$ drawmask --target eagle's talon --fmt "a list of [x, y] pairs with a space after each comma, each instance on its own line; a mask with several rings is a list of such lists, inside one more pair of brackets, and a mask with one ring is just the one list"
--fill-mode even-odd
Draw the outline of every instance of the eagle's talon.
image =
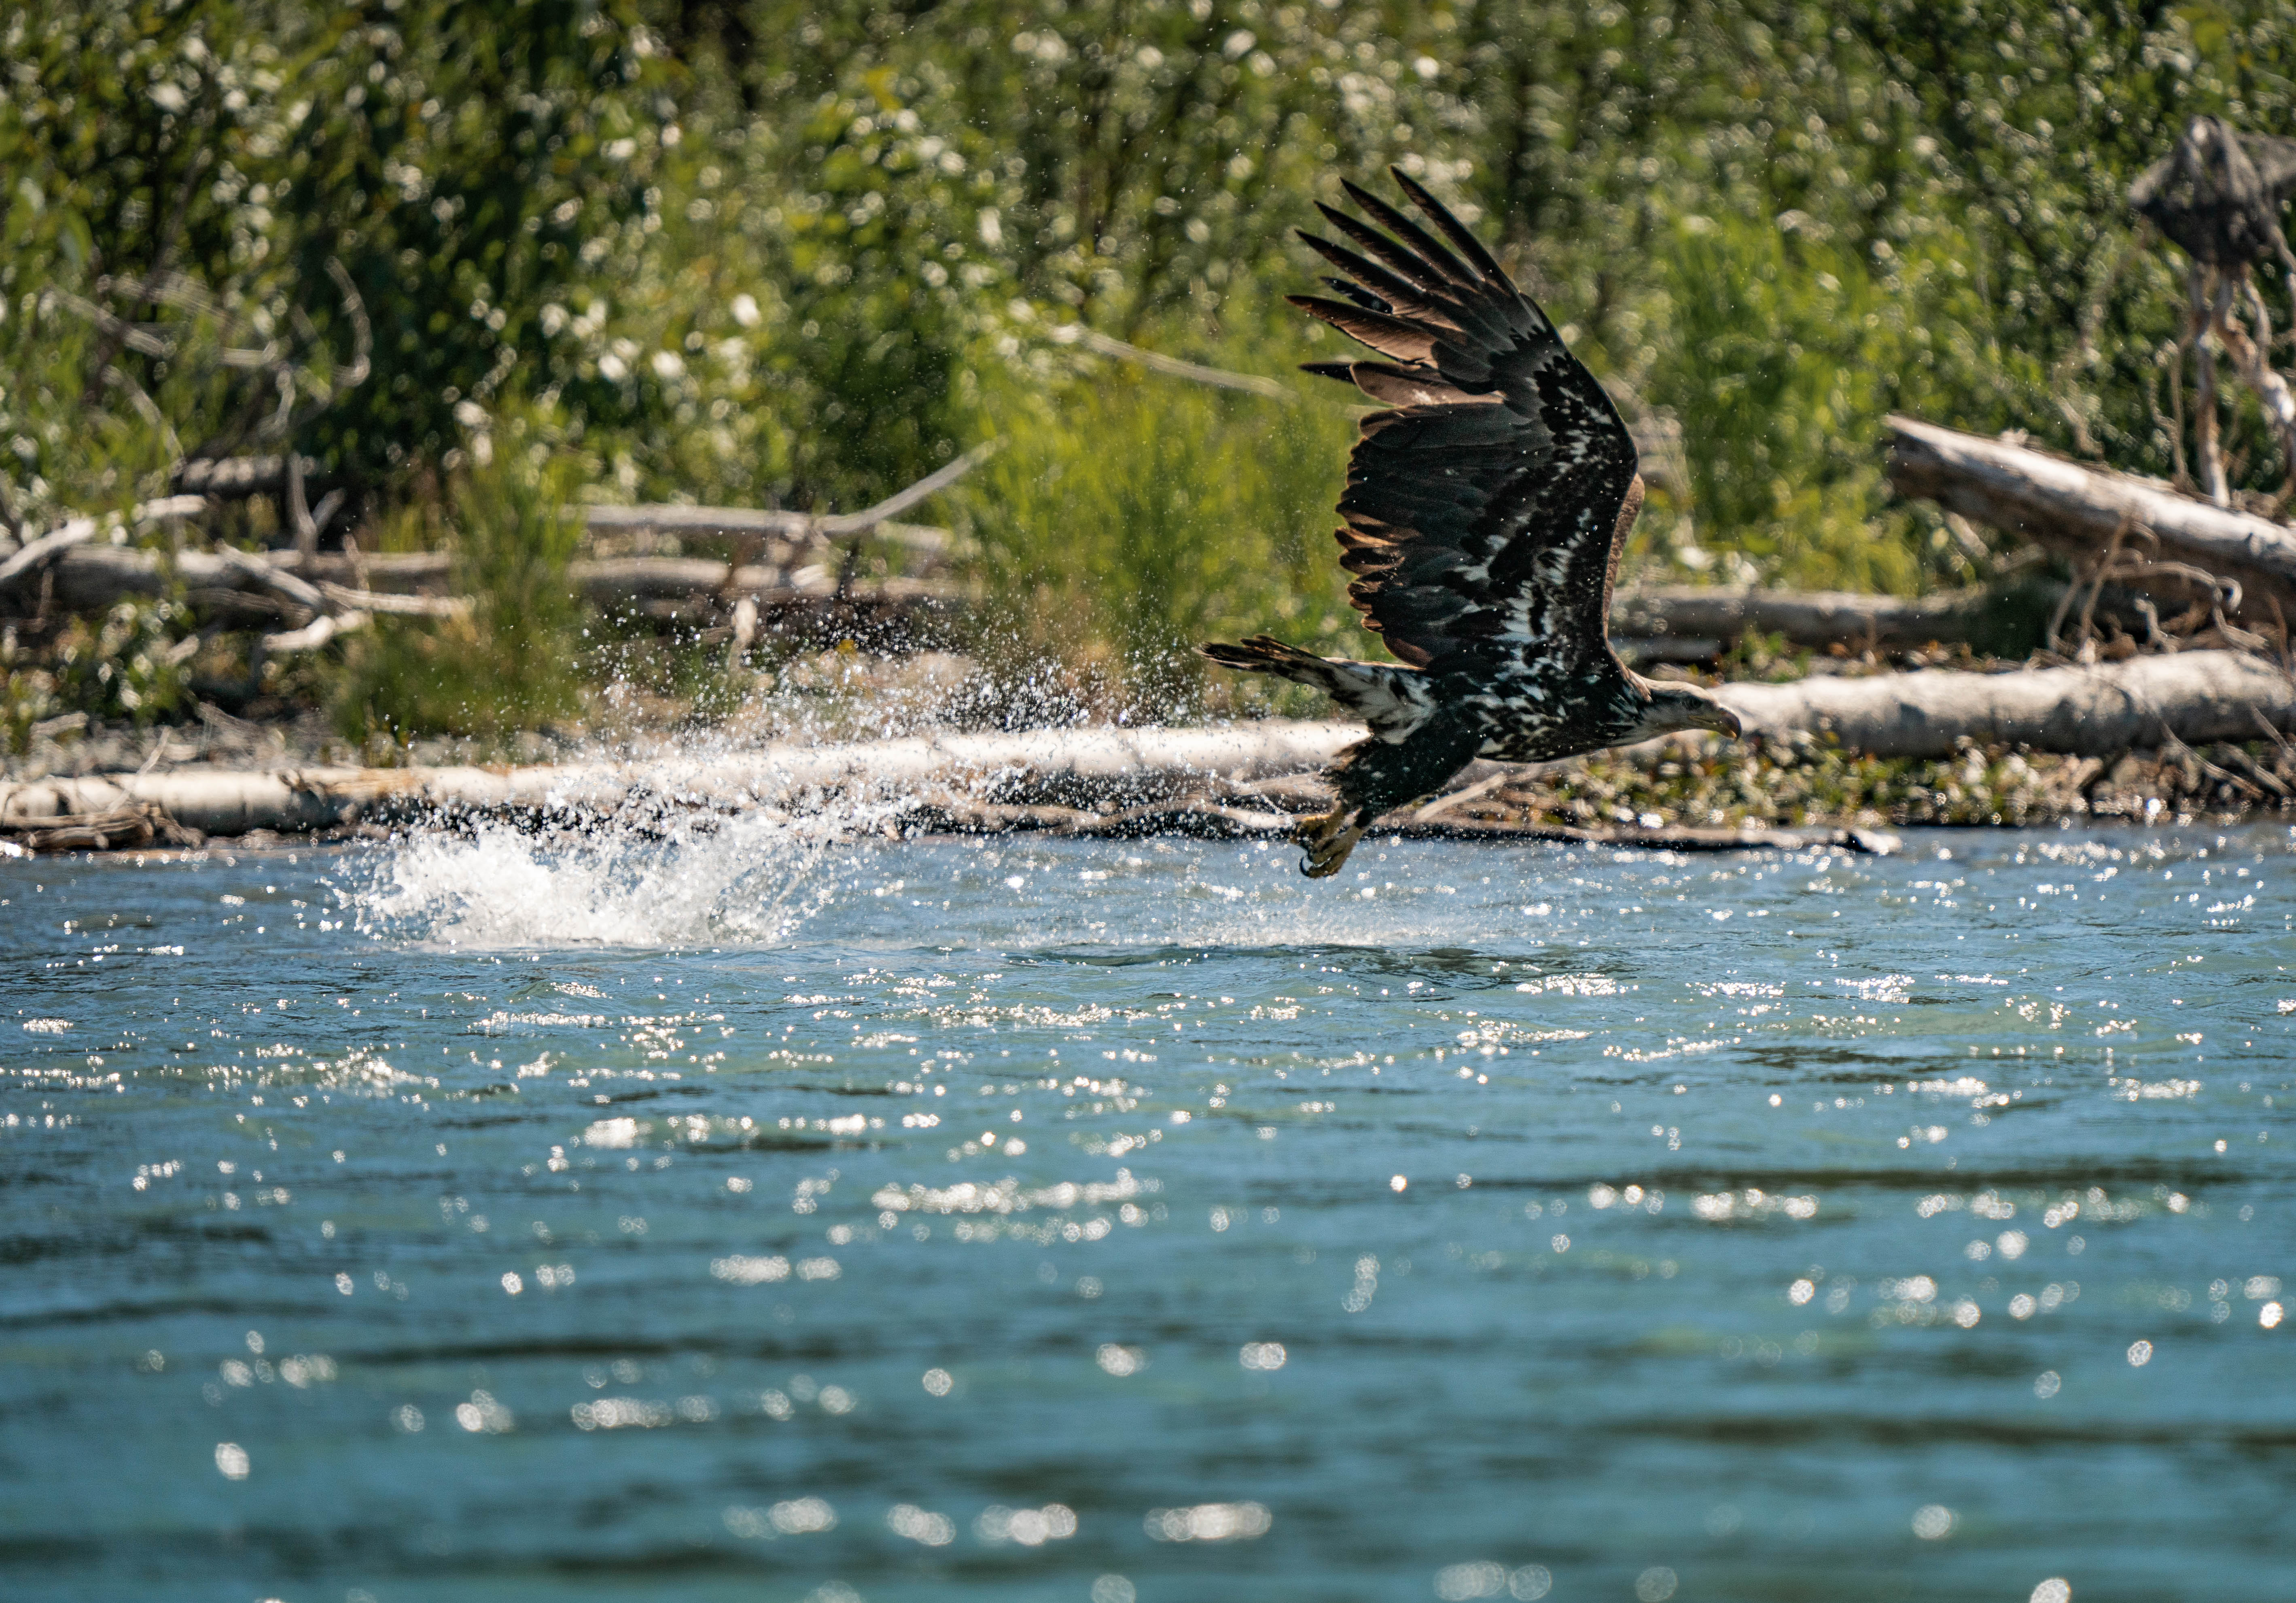
[[1304, 819], [1294, 834], [1306, 853], [1301, 872], [1310, 878], [1328, 878], [1339, 872], [1366, 829], [1369, 818], [1358, 816], [1350, 823], [1350, 809], [1343, 804], [1330, 813]]

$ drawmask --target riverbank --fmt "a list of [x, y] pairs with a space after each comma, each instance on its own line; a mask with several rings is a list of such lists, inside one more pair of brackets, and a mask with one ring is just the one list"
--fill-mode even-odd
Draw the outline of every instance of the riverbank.
[[[198, 748], [164, 731], [138, 765], [0, 781], [0, 840], [15, 851], [147, 850], [220, 838], [348, 838], [510, 820], [525, 828], [584, 832], [609, 823], [701, 829], [748, 813], [822, 820], [835, 832], [891, 835], [1037, 832], [1063, 836], [1275, 838], [1331, 799], [1316, 772], [1360, 732], [1349, 724], [1267, 721], [1201, 729], [926, 732], [873, 741], [649, 742], [641, 750], [550, 750], [545, 762], [465, 762], [346, 763], [303, 730], [212, 727]], [[1971, 742], [1943, 758], [1860, 755], [1808, 731], [1784, 731], [1738, 744], [1691, 737], [1546, 765], [1474, 765], [1444, 795], [1382, 820], [1381, 835], [1480, 839], [1545, 838], [1703, 851], [1829, 844], [1886, 851], [1888, 830], [1924, 825], [2028, 827], [2084, 820], [2181, 823], [2286, 812], [2296, 791], [2296, 748], [2282, 738], [2167, 745], [2099, 757]]]

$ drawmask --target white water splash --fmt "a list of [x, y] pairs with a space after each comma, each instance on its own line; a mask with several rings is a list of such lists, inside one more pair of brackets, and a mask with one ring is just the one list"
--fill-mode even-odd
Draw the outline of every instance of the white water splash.
[[857, 805], [795, 816], [776, 813], [645, 821], [605, 820], [584, 831], [539, 835], [490, 822], [467, 834], [419, 833], [395, 841], [371, 860], [363, 881], [342, 887], [361, 932], [396, 943], [461, 949], [583, 946], [685, 947], [716, 945], [780, 945], [835, 898], [840, 884], [840, 845], [881, 822], [888, 808]]

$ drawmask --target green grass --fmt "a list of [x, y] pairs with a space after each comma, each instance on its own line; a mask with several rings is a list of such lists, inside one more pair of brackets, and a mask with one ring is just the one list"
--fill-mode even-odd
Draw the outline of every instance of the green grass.
[[566, 568], [579, 544], [580, 525], [571, 508], [583, 463], [547, 441], [522, 418], [512, 419], [507, 442], [488, 463], [470, 467], [449, 482], [444, 498], [402, 506], [386, 523], [383, 549], [446, 549], [453, 552], [452, 590], [479, 603], [467, 617], [446, 620], [378, 618], [369, 630], [349, 637], [340, 668], [319, 670], [338, 732], [364, 744], [377, 736], [449, 733], [490, 741], [513, 732], [573, 720], [584, 710], [590, 669], [584, 605], [571, 590]]
[[1242, 706], [1277, 693], [1275, 686], [1210, 675], [1192, 649], [1202, 641], [1266, 631], [1313, 649], [1352, 654], [1377, 653], [1347, 604], [1331, 530], [1353, 427], [1345, 410], [1316, 398], [1292, 404], [1203, 387], [1110, 364], [1095, 373], [1037, 385], [1000, 375], [982, 408], [1004, 448], [964, 484], [962, 517], [976, 550], [970, 565], [988, 596], [979, 648], [1004, 671], [1050, 664], [1068, 691], [1101, 709], [1166, 718], [1210, 706]]

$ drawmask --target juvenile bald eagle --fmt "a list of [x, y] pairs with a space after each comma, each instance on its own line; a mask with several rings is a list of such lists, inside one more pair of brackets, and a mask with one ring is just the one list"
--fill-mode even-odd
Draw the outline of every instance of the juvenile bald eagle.
[[1398, 170], [1393, 177], [1456, 254], [1398, 210], [1350, 183], [1346, 193], [1387, 233], [1326, 205], [1318, 209], [1357, 250], [1303, 232], [1300, 237], [1349, 277], [1324, 280], [1343, 300], [1293, 295], [1292, 303], [1348, 334], [1383, 359], [1305, 364], [1306, 372], [1349, 382], [1388, 407], [1364, 419], [1339, 509], [1346, 526], [1337, 531], [1352, 601], [1401, 665], [1320, 658], [1267, 636], [1200, 648], [1217, 663], [1316, 685], [1370, 725], [1371, 736], [1342, 751], [1326, 772], [1340, 802], [1298, 830], [1309, 877], [1334, 875], [1377, 815], [1433, 792], [1477, 757], [1511, 762], [1546, 761], [1691, 728], [1740, 733], [1738, 718], [1710, 694], [1688, 685], [1654, 683], [1624, 667], [1607, 641], [1607, 611], [1621, 546], [1644, 500], [1635, 444], [1607, 395], [1470, 231], [1420, 185]]

